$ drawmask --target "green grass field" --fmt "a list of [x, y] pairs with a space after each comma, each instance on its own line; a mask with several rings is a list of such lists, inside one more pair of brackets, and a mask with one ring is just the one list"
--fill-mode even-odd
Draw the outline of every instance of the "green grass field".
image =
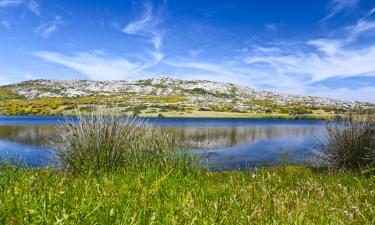
[[49, 169], [28, 169], [20, 170], [4, 167], [0, 172], [0, 224], [375, 224], [375, 175], [366, 176], [359, 173], [331, 174], [323, 172], [315, 172], [310, 169], [301, 167], [283, 167], [253, 172], [222, 172], [218, 173], [200, 172], [181, 173], [178, 169], [162, 172], [152, 169], [141, 172], [113, 173], [109, 174], [70, 176], [54, 172]]

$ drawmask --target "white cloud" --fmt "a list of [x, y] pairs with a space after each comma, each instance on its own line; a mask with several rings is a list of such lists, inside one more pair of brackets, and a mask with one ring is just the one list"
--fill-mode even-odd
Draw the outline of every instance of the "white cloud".
[[337, 40], [323, 39], [314, 39], [316, 40], [311, 40], [306, 43], [309, 45], [315, 46], [318, 50], [319, 50], [328, 56], [333, 56], [340, 52], [341, 48], [343, 44], [342, 42]]
[[131, 35], [136, 35], [149, 38], [155, 49], [158, 50], [161, 48], [163, 40], [163, 35], [161, 31], [157, 29], [157, 26], [163, 21], [160, 17], [155, 15], [153, 11], [153, 7], [151, 3], [147, 2], [148, 3], [144, 3], [145, 10], [141, 18], [137, 20], [135, 20], [131, 22], [126, 26], [122, 29], [123, 32]]
[[122, 29], [120, 27], [122, 26], [116, 21], [112, 21], [111, 23], [110, 21], [110, 26], [119, 30]]
[[43, 23], [38, 27], [35, 30], [35, 32], [45, 38], [48, 38], [53, 32], [57, 31], [58, 27], [58, 26], [62, 24], [62, 21], [60, 16], [55, 16], [54, 19], [45, 23]]
[[[358, 20], [355, 26], [344, 27], [341, 38], [325, 38], [310, 40], [295, 46], [296, 50], [290, 53], [290, 47], [282, 48], [277, 51], [257, 51], [247, 55], [244, 59], [244, 62], [251, 65], [262, 63], [268, 65], [270, 70], [274, 73], [283, 76], [287, 76], [291, 74], [298, 74], [310, 76], [311, 78], [310, 82], [320, 81], [335, 76], [355, 76], [363, 74], [375, 74], [375, 43], [369, 43], [365, 46], [359, 47], [355, 46], [355, 40], [354, 36], [365, 35], [375, 30], [375, 22], [369, 17], [375, 10], [371, 10], [366, 16]], [[261, 45], [258, 49], [262, 49]]]
[[347, 50], [342, 48], [338, 48], [337, 45], [331, 43], [330, 41], [326, 42], [323, 40], [308, 41], [309, 44], [314, 44], [320, 50], [325, 52], [326, 56], [321, 56], [315, 53], [307, 52], [309, 53], [299, 53], [288, 55], [276, 55], [254, 56], [249, 56], [244, 59], [247, 64], [264, 63], [268, 64], [276, 73], [284, 75], [293, 74], [309, 74], [312, 78], [311, 82], [314, 82], [326, 79], [330, 77], [339, 76], [354, 76], [366, 73], [375, 73], [375, 46], [364, 49], [359, 49]]
[[326, 97], [334, 98], [342, 100], [350, 100], [371, 102], [375, 103], [375, 88], [373, 87], [363, 87], [365, 88], [355, 89], [344, 88], [334, 89], [326, 88], [322, 88], [308, 89], [309, 93], [311, 93], [315, 96]]
[[52, 52], [42, 51], [40, 52], [34, 52], [33, 54], [48, 61], [63, 65], [70, 68], [78, 71], [86, 75], [91, 79], [98, 80], [115, 80], [129, 78], [134, 78], [135, 72], [140, 66], [138, 63], [131, 62], [126, 59], [122, 58], [115, 58], [107, 56], [103, 54], [96, 53], [90, 52], [92, 53], [77, 53], [73, 55], [65, 55]]
[[279, 28], [280, 27], [276, 24], [270, 23], [265, 25], [266, 30], [271, 31], [277, 31]]
[[188, 62], [184, 63], [176, 64], [170, 63], [170, 65], [173, 65], [181, 67], [188, 67], [190, 68], [202, 70], [216, 74], [220, 74], [233, 75], [233, 71], [231, 71], [227, 69], [225, 69], [221, 66], [209, 63], [197, 62]]
[[0, 8], [3, 7], [3, 8], [8, 7], [12, 7], [20, 5], [23, 1], [21, 0], [0, 0]]
[[151, 66], [159, 64], [164, 58], [166, 56], [162, 53], [157, 51], [147, 51], [147, 53], [151, 56], [151, 60], [147, 58], [144, 58], [143, 60], [145, 63], [144, 68], [151, 67]]
[[350, 34], [350, 35], [347, 40], [349, 42], [355, 41], [359, 36], [364, 35], [372, 31], [375, 31], [375, 22], [372, 18], [371, 20], [371, 16], [375, 14], [375, 8], [374, 8], [370, 10], [363, 18], [359, 19], [355, 25], [346, 27], [346, 29]]
[[29, 73], [28, 73], [24, 75], [24, 78], [29, 79], [27, 80], [36, 79], [36, 76], [33, 75]]
[[11, 27], [8, 21], [4, 20], [2, 20], [1, 23], [4, 27], [8, 29], [8, 30], [12, 28]]
[[40, 16], [40, 7], [38, 3], [39, 2], [34, 1], [36, 0], [31, 0], [28, 5], [28, 9], [36, 15]]
[[147, 55], [137, 57], [140, 58], [136, 61], [123, 57], [115, 57], [107, 55], [104, 51], [98, 51], [84, 52], [79, 52], [71, 55], [67, 55], [54, 52], [44, 51], [33, 52], [32, 54], [45, 60], [65, 66], [75, 70], [94, 80], [111, 80], [128, 79], [133, 80], [143, 76], [147, 75], [146, 70], [158, 64], [165, 56], [157, 52], [149, 51]]
[[356, 7], [359, 1], [360, 0], [332, 0], [329, 5], [329, 11], [328, 15], [324, 17], [321, 21], [322, 22], [324, 22], [333, 17], [339, 13], [346, 10], [352, 9]]
[[190, 56], [194, 57], [194, 58], [198, 56], [198, 55], [202, 53], [202, 50], [190, 50], [188, 51], [190, 55]]
[[369, 21], [361, 20], [363, 21], [359, 21], [356, 25], [357, 26], [351, 27], [353, 35], [354, 35], [358, 36], [357, 35], [364, 32], [375, 28], [375, 22], [373, 21]]
[[[228, 68], [224, 68], [222, 65], [198, 61], [192, 61], [184, 59], [179, 59], [181, 60], [169, 60], [165, 62], [168, 65], [177, 68], [187, 68], [200, 71], [205, 71], [205, 73], [208, 73], [215, 76], [222, 76], [233, 75], [233, 71], [232, 70]], [[186, 71], [189, 73], [192, 71]]]
[[0, 8], [21, 7], [19, 6], [25, 7], [33, 13], [38, 16], [40, 16], [40, 8], [38, 2], [35, 0], [29, 0], [31, 1], [23, 0], [0, 0]]
[[179, 77], [185, 79], [204, 79], [216, 81], [235, 83], [254, 86], [260, 79], [267, 76], [266, 72], [255, 68], [244, 68], [243, 65], [234, 64], [230, 62], [216, 63], [210, 62], [194, 61], [184, 58], [178, 59], [170, 59], [163, 62], [167, 65], [177, 70], [173, 71], [179, 74]]
[[269, 53], [274, 52], [272, 53], [280, 52], [280, 49], [277, 47], [267, 47], [257, 46], [253, 46], [253, 50], [257, 52], [264, 53]]
[[6, 85], [10, 83], [6, 76], [5, 76], [2, 74], [0, 74], [0, 85]]

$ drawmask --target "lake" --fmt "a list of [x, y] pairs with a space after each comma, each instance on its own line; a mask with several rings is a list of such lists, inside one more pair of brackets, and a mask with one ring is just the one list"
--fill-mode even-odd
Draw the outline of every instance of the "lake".
[[[173, 129], [180, 140], [189, 144], [191, 153], [201, 156], [200, 164], [206, 166], [211, 170], [252, 169], [281, 164], [290, 164], [297, 165], [317, 162], [317, 155], [320, 151], [323, 129], [322, 121], [310, 120], [260, 119], [201, 118], [147, 118], [148, 122], [165, 129]], [[48, 166], [53, 149], [51, 144], [56, 134], [56, 126], [64, 122], [64, 117], [54, 116], [0, 116], [0, 160], [9, 159], [24, 163], [32, 167], [43, 167]]]

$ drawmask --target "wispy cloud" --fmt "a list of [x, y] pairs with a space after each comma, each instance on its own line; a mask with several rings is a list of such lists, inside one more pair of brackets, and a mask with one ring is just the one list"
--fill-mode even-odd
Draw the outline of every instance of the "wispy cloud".
[[353, 41], [361, 35], [363, 35], [367, 33], [369, 33], [369, 31], [374, 31], [375, 29], [375, 22], [372, 16], [375, 15], [375, 8], [374, 8], [370, 10], [363, 18], [359, 19], [355, 25], [347, 27], [346, 29], [350, 34], [347, 41]]
[[[338, 98], [375, 101], [374, 97], [364, 94], [375, 92], [368, 90], [375, 89], [375, 84], [371, 87], [361, 85], [355, 88], [349, 85], [343, 86], [338, 85], [334, 87], [325, 86], [327, 79], [339, 77], [350, 77], [354, 79], [358, 79], [365, 74], [366, 76], [375, 77], [375, 41], [357, 44], [357, 38], [361, 36], [373, 35], [375, 30], [371, 25], [375, 22], [372, 16], [375, 11], [373, 8], [364, 17], [360, 19], [351, 26], [343, 27], [338, 29], [339, 37], [322, 36], [316, 39], [296, 41], [280, 40], [274, 43], [271, 42], [263, 45], [254, 45], [241, 51], [243, 55], [234, 56], [233, 63], [216, 61], [199, 61], [193, 58], [177, 59], [172, 59], [168, 58], [164, 63], [184, 73], [189, 74], [188, 77], [203, 77], [214, 80], [228, 81], [238, 83], [285, 93], [292, 92], [297, 94], [314, 95], [318, 95], [324, 97], [334, 97]], [[335, 90], [340, 93], [335, 95]]]
[[21, 0], [0, 0], [0, 8], [3, 7], [3, 8], [8, 7], [12, 7], [20, 5], [23, 1]]
[[324, 22], [328, 20], [338, 14], [346, 10], [352, 9], [356, 7], [359, 1], [360, 0], [332, 0], [329, 5], [328, 8], [329, 8], [329, 12], [327, 16], [326, 16], [320, 21], [323, 22]]
[[174, 71], [180, 78], [187, 79], [204, 79], [216, 81], [235, 83], [250, 85], [255, 86], [255, 81], [258, 81], [267, 76], [264, 71], [260, 70], [256, 68], [245, 68], [243, 64], [239, 64], [230, 62], [208, 62], [196, 60], [192, 60], [188, 58], [180, 58], [176, 59], [170, 59], [163, 62], [170, 67], [177, 69]]
[[25, 78], [29, 80], [33, 79], [37, 79], [37, 76], [36, 76], [32, 74], [28, 73], [24, 75], [24, 79]]
[[201, 70], [218, 75], [233, 75], [233, 71], [227, 68], [227, 69], [220, 65], [215, 65], [215, 64], [197, 61], [185, 61], [178, 62], [174, 61], [170, 61], [165, 63], [169, 64], [168, 65], [176, 67], [182, 67], [194, 69]]
[[157, 28], [162, 22], [162, 18], [154, 12], [154, 10], [153, 6], [151, 2], [146, 2], [143, 4], [145, 10], [140, 18], [129, 23], [122, 29], [123, 32], [132, 35], [136, 35], [144, 37], [150, 38], [150, 41], [153, 45], [156, 50], [160, 49], [163, 43], [163, 32]]
[[144, 63], [143, 64], [143, 65], [139, 70], [148, 68], [154, 66], [158, 64], [164, 59], [165, 55], [162, 53], [158, 51], [147, 51], [145, 52], [149, 54], [148, 55], [140, 57]]
[[[276, 45], [276, 50], [268, 51], [261, 51], [261, 49], [269, 49], [269, 46], [257, 46], [255, 51], [247, 53], [243, 61], [253, 67], [260, 66], [275, 76], [268, 76], [268, 82], [274, 89], [287, 90], [288, 87], [302, 87], [300, 90], [301, 94], [312, 93], [326, 96], [339, 97], [332, 92], [321, 87], [313, 87], [314, 83], [321, 81], [321, 83], [330, 78], [337, 77], [358, 77], [365, 74], [368, 76], [375, 76], [375, 42], [369, 42], [358, 45], [357, 38], [362, 35], [364, 36], [369, 35], [375, 30], [374, 21], [370, 16], [375, 10], [371, 10], [366, 16], [358, 20], [354, 25], [346, 27], [340, 29], [340, 37], [336, 38], [324, 37], [316, 39], [300, 42], [292, 47], [286, 47], [282, 45]], [[352, 87], [338, 89], [339, 93], [343, 93]], [[359, 90], [363, 94], [369, 88], [363, 88]], [[358, 99], [358, 95], [353, 95], [352, 99]], [[278, 83], [279, 79], [288, 81]], [[348, 94], [347, 98], [351, 98]], [[345, 93], [352, 93], [348, 91]], [[366, 99], [371, 98], [367, 96]]]
[[[41, 22], [39, 26], [34, 29], [34, 32], [39, 35], [45, 38], [49, 38], [51, 34], [57, 31], [59, 27], [63, 22], [61, 17], [57, 15], [53, 16], [51, 20], [46, 21], [41, 19], [44, 18], [48, 18], [45, 14], [43, 17], [41, 13], [41, 9], [40, 5], [37, 0], [0, 0], [0, 8], [19, 7], [25, 8], [26, 10], [39, 17], [39, 19]], [[6, 21], [3, 20], [2, 24], [8, 28], [10, 28], [10, 24]]]
[[89, 78], [95, 80], [114, 80], [127, 79], [134, 80], [147, 75], [146, 70], [160, 62], [164, 56], [162, 54], [155, 52], [147, 52], [150, 53], [144, 56], [139, 56], [138, 60], [133, 58], [131, 61], [128, 57], [118, 57], [109, 55], [102, 51], [78, 52], [70, 55], [47, 51], [38, 51], [32, 53], [32, 54], [49, 62], [51, 62], [65, 66], [77, 71], [85, 75]]
[[308, 93], [313, 93], [314, 96], [327, 97], [334, 98], [342, 100], [347, 100], [364, 101], [375, 102], [375, 88], [373, 87], [365, 87], [357, 89], [344, 88], [334, 89], [328, 87], [324, 88], [318, 87], [320, 88], [310, 88], [305, 91]]
[[[162, 38], [162, 31], [158, 27], [162, 20], [158, 13], [155, 11], [151, 2], [144, 2], [144, 8], [145, 10], [140, 18], [130, 22], [121, 31], [130, 35], [135, 35], [148, 38], [153, 47], [152, 49], [146, 48], [140, 53], [136, 53], [129, 57], [122, 56], [118, 57], [109, 55], [101, 51], [80, 52], [71, 54], [62, 54], [57, 52], [43, 51], [33, 52], [33, 55], [41, 58], [47, 61], [59, 64], [68, 67], [88, 76], [91, 79], [99, 80], [122, 79], [136, 79], [147, 74], [148, 70], [161, 63], [165, 56], [161, 49], [163, 39]], [[55, 19], [49, 22], [42, 24], [35, 32], [46, 38], [48, 38], [50, 34], [56, 31], [58, 27], [62, 22], [60, 17], [55, 17]], [[118, 28], [119, 24], [117, 23], [112, 23], [111, 26]]]
[[116, 58], [108, 56], [102, 53], [94, 52], [80, 52], [73, 55], [66, 55], [53, 52], [43, 51], [35, 52], [33, 54], [48, 61], [63, 65], [70, 68], [80, 72], [86, 75], [91, 79], [100, 80], [115, 80], [128, 78], [132, 79], [136, 70], [141, 66], [136, 63], [130, 62], [129, 60], [122, 58]]
[[279, 27], [278, 25], [273, 23], [268, 23], [270, 24], [265, 24], [265, 29], [268, 31], [272, 31], [270, 32], [275, 31], [276, 31], [280, 28]]
[[344, 44], [342, 40], [323, 39], [317, 39], [306, 42], [306, 44], [316, 47], [316, 49], [323, 53], [327, 56], [333, 57], [339, 53], [340, 53], [341, 49], [343, 45]]
[[40, 7], [37, 1], [35, 0], [29, 0], [31, 1], [25, 0], [0, 0], [0, 8], [20, 7], [26, 7], [29, 11], [38, 16], [40, 16]]
[[[337, 47], [337, 45], [325, 40], [315, 40], [307, 43], [313, 44], [326, 55], [320, 55], [317, 53], [310, 53], [312, 52], [304, 53], [302, 52], [290, 55], [277, 55], [253, 56], [249, 56], [244, 59], [245, 62], [249, 64], [261, 63], [265, 63], [277, 73], [286, 76], [290, 74], [307, 74], [311, 76], [311, 81], [313, 82], [329, 78], [335, 76], [353, 76], [368, 73], [375, 73], [375, 65], [374, 61], [375, 57], [375, 46], [369, 48], [357, 50], [349, 50]], [[319, 45], [315, 44], [319, 41]]]
[[10, 23], [6, 20], [2, 20], [1, 22], [1, 26], [2, 24], [5, 28], [10, 29], [11, 28]]
[[191, 57], [192, 56], [194, 59], [196, 57], [204, 51], [200, 49], [196, 50], [190, 50], [188, 51]]
[[40, 35], [45, 38], [48, 38], [52, 33], [57, 31], [59, 26], [60, 25], [62, 24], [62, 20], [60, 16], [55, 16], [53, 19], [47, 22], [43, 23], [35, 29], [35, 33], [39, 34]]
[[31, 0], [28, 4], [28, 9], [36, 15], [40, 16], [41, 15], [40, 11], [40, 7], [38, 3], [39, 2], [34, 1], [36, 0]]
[[5, 85], [9, 83], [10, 83], [7, 77], [8, 76], [6, 76], [2, 74], [0, 74], [0, 85]]

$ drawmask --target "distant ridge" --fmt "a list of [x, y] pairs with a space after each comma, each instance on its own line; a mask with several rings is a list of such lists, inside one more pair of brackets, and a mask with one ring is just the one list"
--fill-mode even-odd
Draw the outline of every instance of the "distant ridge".
[[147, 106], [156, 110], [168, 108], [170, 110], [190, 110], [213, 111], [252, 112], [267, 112], [290, 113], [297, 111], [302, 112], [304, 109], [306, 112], [319, 109], [332, 110], [344, 110], [358, 106], [367, 107], [374, 107], [373, 103], [345, 101], [335, 99], [289, 94], [282, 94], [248, 87], [241, 85], [203, 80], [187, 80], [175, 79], [164, 76], [156, 76], [150, 79], [131, 81], [120, 80], [112, 81], [72, 80], [30, 80], [0, 87], [0, 90], [7, 91], [8, 99], [17, 98], [35, 99], [42, 98], [57, 98], [80, 99], [85, 97], [94, 96], [101, 99], [105, 98], [110, 99], [117, 98], [116, 102], [123, 107]]

